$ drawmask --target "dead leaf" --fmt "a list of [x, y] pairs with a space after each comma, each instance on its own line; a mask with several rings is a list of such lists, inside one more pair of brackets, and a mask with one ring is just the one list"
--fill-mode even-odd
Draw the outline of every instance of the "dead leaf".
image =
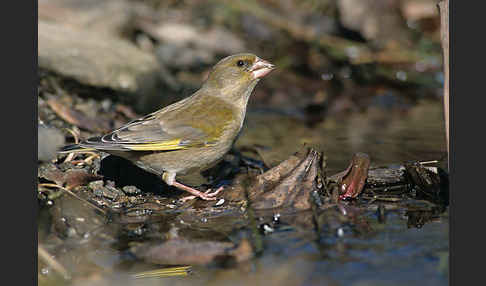
[[70, 169], [64, 172], [57, 168], [54, 164], [47, 163], [39, 166], [38, 171], [38, 177], [43, 178], [47, 180], [55, 182], [58, 186], [64, 186], [68, 189], [71, 189], [75, 187], [85, 185], [92, 181], [98, 180], [103, 177], [89, 173], [83, 169]]
[[339, 199], [355, 198], [361, 193], [364, 187], [366, 180], [368, 176], [368, 172], [370, 164], [370, 159], [368, 155], [364, 153], [356, 153], [351, 160], [350, 164], [346, 170], [331, 177], [331, 179], [336, 180], [339, 186]]
[[67, 122], [76, 126], [80, 128], [94, 132], [106, 132], [110, 130], [110, 126], [109, 122], [102, 120], [98, 120], [90, 118], [81, 112], [70, 108], [70, 107], [63, 104], [58, 100], [52, 97], [47, 100], [47, 103], [52, 110], [61, 118]]
[[256, 179], [249, 183], [247, 188], [243, 182], [236, 183], [231, 193], [243, 194], [247, 191], [253, 208], [258, 210], [285, 207], [289, 207], [298, 210], [305, 210], [311, 208], [310, 200], [310, 193], [315, 190], [319, 190], [318, 183], [318, 173], [321, 172], [321, 166], [322, 154], [311, 148], [305, 150], [295, 154], [275, 167], [256, 177]]

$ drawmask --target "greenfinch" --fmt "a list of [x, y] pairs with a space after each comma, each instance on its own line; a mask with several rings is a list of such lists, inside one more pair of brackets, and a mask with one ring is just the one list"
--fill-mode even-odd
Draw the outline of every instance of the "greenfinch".
[[200, 89], [188, 97], [129, 123], [105, 135], [88, 139], [80, 143], [63, 147], [60, 151], [62, 153], [98, 150], [127, 159], [146, 171], [159, 175], [169, 185], [188, 192], [204, 200], [215, 200], [222, 187], [213, 192], [207, 191], [205, 193], [176, 181], [177, 174], [183, 175], [206, 170], [215, 164], [230, 150], [240, 131], [244, 121], [248, 100], [258, 81], [274, 69], [274, 65], [250, 53], [242, 53], [229, 56], [221, 60], [214, 66]]

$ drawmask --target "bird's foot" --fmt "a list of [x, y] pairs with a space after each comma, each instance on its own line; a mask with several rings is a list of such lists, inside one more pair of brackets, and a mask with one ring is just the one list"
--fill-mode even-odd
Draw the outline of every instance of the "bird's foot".
[[192, 196], [185, 197], [181, 199], [184, 202], [198, 197], [204, 200], [216, 200], [216, 195], [224, 189], [223, 185], [215, 191], [211, 193], [211, 189], [206, 190], [208, 191], [202, 192], [190, 187], [174, 181], [173, 186], [174, 186], [180, 189], [188, 192], [192, 194]]
[[198, 197], [204, 200], [216, 200], [216, 196], [225, 188], [222, 186], [212, 193], [212, 189], [208, 189], [207, 191], [203, 192], [197, 191], [197, 193], [191, 192], [193, 195], [185, 197], [180, 199], [181, 202], [185, 202], [196, 198]]
[[213, 192], [212, 191], [211, 193], [212, 189], [209, 189], [205, 192], [204, 193], [206, 196], [211, 197], [215, 199], [217, 198], [215, 198], [224, 188], [224, 186], [220, 186], [218, 189]]

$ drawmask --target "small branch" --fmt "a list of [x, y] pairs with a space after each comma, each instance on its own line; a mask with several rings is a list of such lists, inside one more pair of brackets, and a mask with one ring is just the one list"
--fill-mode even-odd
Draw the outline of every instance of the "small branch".
[[157, 269], [149, 271], [140, 272], [133, 275], [133, 277], [138, 279], [143, 278], [155, 278], [176, 277], [187, 276], [191, 271], [191, 266], [184, 266], [180, 267], [173, 267]]
[[67, 270], [44, 249], [42, 245], [38, 245], [38, 252], [39, 258], [45, 262], [45, 263], [55, 271], [62, 275], [67, 280], [71, 279], [71, 276]]
[[104, 214], [106, 214], [105, 210], [102, 209], [90, 202], [85, 199], [80, 197], [74, 193], [70, 190], [62, 186], [56, 184], [46, 183], [41, 183], [43, 184], [38, 184], [39, 187], [49, 187], [58, 188], [68, 193], [74, 197], [86, 203], [90, 206], [100, 211]]
[[[76, 130], [67, 128], [64, 129], [67, 131], [74, 137], [75, 143], [76, 144], [80, 143], [79, 142], [79, 129], [76, 127], [75, 126]], [[71, 161], [74, 158], [75, 154], [74, 152], [68, 155], [64, 161], [64, 163]]]
[[438, 4], [440, 14], [441, 24], [441, 38], [443, 54], [444, 78], [444, 104], [445, 126], [446, 130], [447, 150], [449, 156], [449, 0], [441, 0]]

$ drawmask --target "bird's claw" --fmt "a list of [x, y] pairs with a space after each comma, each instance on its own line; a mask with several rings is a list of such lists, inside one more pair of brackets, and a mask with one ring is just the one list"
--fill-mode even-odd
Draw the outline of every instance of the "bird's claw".
[[224, 186], [220, 186], [216, 191], [212, 192], [211, 193], [212, 189], [208, 189], [204, 194], [211, 198], [214, 197], [221, 192], [224, 188]]
[[211, 201], [209, 200], [214, 200], [218, 199], [215, 197], [225, 188], [222, 186], [215, 191], [211, 193], [212, 189], [208, 189], [208, 190], [204, 192], [200, 192], [199, 194], [195, 195], [188, 196], [180, 199], [180, 201], [185, 202], [194, 199], [198, 197], [204, 200]]

